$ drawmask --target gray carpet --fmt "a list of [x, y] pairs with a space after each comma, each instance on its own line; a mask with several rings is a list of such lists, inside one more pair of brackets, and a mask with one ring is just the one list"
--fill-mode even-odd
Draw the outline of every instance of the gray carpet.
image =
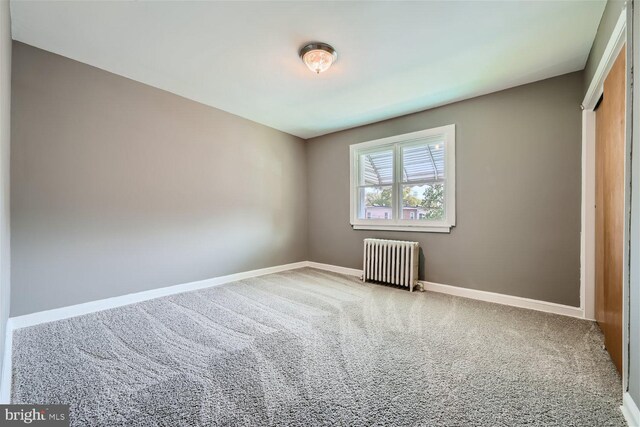
[[301, 269], [168, 297], [15, 331], [13, 355], [13, 403], [70, 403], [73, 426], [91, 426], [328, 425], [363, 426], [377, 425], [508, 426], [529, 425], [559, 426], [614, 426], [626, 424], [618, 408], [621, 403], [620, 379], [602, 346], [604, 338], [592, 322], [432, 293], [410, 293], [401, 289], [361, 283], [355, 278], [311, 269]]

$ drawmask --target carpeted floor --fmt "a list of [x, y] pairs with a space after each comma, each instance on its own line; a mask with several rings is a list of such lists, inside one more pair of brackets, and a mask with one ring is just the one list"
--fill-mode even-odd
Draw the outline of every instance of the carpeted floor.
[[355, 278], [311, 269], [300, 269], [168, 297], [15, 331], [13, 354], [13, 403], [71, 403], [72, 426], [200, 426], [219, 425], [260, 426], [264, 425], [425, 426], [614, 426], [625, 425], [621, 412], [621, 382], [603, 346], [603, 336], [592, 322], [432, 293], [412, 293], [399, 289], [362, 283]]

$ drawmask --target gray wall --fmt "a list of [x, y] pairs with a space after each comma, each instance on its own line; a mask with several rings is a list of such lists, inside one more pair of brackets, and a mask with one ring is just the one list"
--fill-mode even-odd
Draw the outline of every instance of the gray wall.
[[15, 316], [83, 302], [307, 259], [306, 163], [305, 141], [242, 118], [15, 41], [13, 45], [13, 84], [11, 160], [12, 270], [11, 316]]
[[0, 369], [3, 363], [5, 329], [10, 310], [10, 241], [9, 200], [10, 190], [9, 186], [10, 144], [11, 75], [11, 64], [12, 46], [10, 24], [9, 1], [3, 0], [0, 3]]
[[[425, 254], [421, 267], [421, 278], [434, 282], [536, 299], [579, 307], [581, 160], [581, 109], [583, 73], [576, 72], [434, 109], [308, 140], [307, 150], [309, 209], [309, 254], [312, 261], [361, 269], [362, 261], [362, 240], [368, 236], [419, 241]], [[457, 225], [450, 234], [426, 233], [355, 231], [349, 225], [349, 145], [356, 143], [453, 123], [456, 124], [457, 198]]]
[[625, 5], [625, 0], [608, 0], [602, 17], [589, 55], [584, 70], [584, 83], [583, 94], [587, 94], [586, 93], [602, 56], [605, 48], [611, 36], [612, 32]]

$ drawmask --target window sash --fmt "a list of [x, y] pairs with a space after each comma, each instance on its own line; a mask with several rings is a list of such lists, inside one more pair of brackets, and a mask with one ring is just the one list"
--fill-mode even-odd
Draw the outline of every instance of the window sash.
[[[419, 146], [429, 146], [435, 144], [442, 144], [445, 157], [444, 166], [444, 176], [441, 178], [433, 178], [432, 180], [442, 180], [446, 179], [447, 172], [446, 157], [447, 150], [446, 137], [443, 135], [437, 135], [429, 138], [419, 138], [411, 140], [398, 142], [394, 144], [396, 147], [395, 153], [399, 158], [397, 163], [399, 167], [399, 174], [395, 177], [398, 181], [406, 183], [426, 181], [423, 179], [410, 179], [404, 180], [404, 176], [403, 171], [405, 166], [403, 148], [411, 148]], [[431, 157], [432, 162], [435, 173], [436, 169], [435, 160]]]
[[[368, 229], [406, 231], [426, 231], [449, 232], [450, 228], [455, 225], [455, 124], [437, 128], [356, 144], [350, 146], [351, 168], [351, 224], [357, 229]], [[444, 186], [444, 204], [445, 212], [443, 220], [439, 221], [429, 220], [418, 220], [418, 214], [414, 220], [402, 218], [403, 210], [403, 186], [427, 185], [441, 182]], [[435, 143], [442, 143], [444, 150], [444, 176], [433, 179], [424, 179], [404, 180], [402, 156], [402, 148]], [[392, 219], [375, 219], [359, 218], [358, 206], [360, 202], [359, 197], [361, 187], [392, 186]], [[393, 180], [392, 184], [368, 185], [361, 185], [361, 155], [385, 151], [390, 149], [393, 153]]]
[[[395, 196], [393, 184], [385, 184], [383, 185], [366, 185], [358, 186], [356, 194], [357, 200], [357, 219], [370, 221], [373, 220], [378, 220], [378, 218], [371, 218], [367, 217], [366, 212], [366, 194], [362, 190], [369, 188], [380, 188], [384, 190], [386, 188], [391, 188], [391, 204], [390, 209], [392, 214], [391, 218], [383, 218], [388, 224], [390, 220], [395, 219]], [[375, 207], [385, 207], [383, 206], [372, 206]], [[363, 218], [359, 218], [362, 214]]]
[[411, 221], [412, 224], [416, 222], [416, 220], [420, 220], [421, 223], [426, 224], [438, 223], [443, 221], [439, 220], [421, 219], [417, 216], [413, 219], [404, 219], [402, 213], [404, 207], [403, 203], [404, 193], [401, 188], [407, 186], [418, 186], [435, 184], [440, 183], [444, 184], [444, 220], [447, 216], [447, 210], [448, 206], [447, 201], [448, 196], [447, 192], [447, 188], [445, 180], [424, 180], [413, 183], [401, 183], [399, 193], [399, 200], [401, 204], [400, 211], [401, 216], [398, 218], [404, 221]]
[[[359, 150], [357, 154], [358, 162], [358, 186], [363, 187], [380, 186], [393, 185], [395, 178], [395, 152], [393, 144], [383, 146], [374, 148], [360, 151]], [[364, 160], [365, 156], [391, 151], [392, 157], [392, 161], [391, 182], [380, 182], [376, 184], [367, 184], [366, 179], [364, 175], [365, 171]]]
[[[429, 179], [407, 180], [403, 180], [403, 159], [402, 150], [406, 147], [416, 146], [426, 144], [422, 138], [414, 141], [393, 143], [365, 150], [357, 150], [358, 166], [358, 182], [363, 182], [363, 160], [364, 156], [375, 153], [385, 152], [391, 149], [392, 153], [392, 173], [393, 179], [391, 183], [373, 184], [360, 184], [356, 186], [358, 197], [358, 210], [357, 219], [361, 221], [385, 221], [386, 224], [390, 225], [395, 222], [400, 223], [406, 222], [415, 223], [416, 219], [407, 219], [403, 218], [403, 192], [402, 187], [409, 185], [413, 186], [426, 185], [437, 183], [442, 183], [446, 185], [446, 168], [445, 171], [445, 177], [436, 179]], [[363, 214], [364, 218], [360, 218], [360, 211], [363, 207], [360, 194], [362, 189], [373, 187], [391, 187], [392, 192], [391, 199], [391, 218], [380, 219], [368, 218]], [[443, 221], [429, 220], [421, 220], [424, 224], [439, 223]], [[445, 217], [448, 195], [445, 187], [444, 204], [445, 202]], [[430, 143], [437, 142], [446, 143], [440, 138], [435, 138]], [[444, 144], [444, 152], [446, 158], [447, 148]]]

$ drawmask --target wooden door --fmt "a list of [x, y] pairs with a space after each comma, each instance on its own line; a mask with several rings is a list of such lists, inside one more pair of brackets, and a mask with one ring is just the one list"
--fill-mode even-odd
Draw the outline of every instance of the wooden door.
[[625, 136], [626, 72], [625, 49], [624, 46], [605, 80], [603, 98], [596, 112], [596, 263], [595, 267], [596, 279], [596, 319], [605, 337], [605, 345], [618, 371], [622, 373], [622, 314], [624, 210], [624, 192]]

